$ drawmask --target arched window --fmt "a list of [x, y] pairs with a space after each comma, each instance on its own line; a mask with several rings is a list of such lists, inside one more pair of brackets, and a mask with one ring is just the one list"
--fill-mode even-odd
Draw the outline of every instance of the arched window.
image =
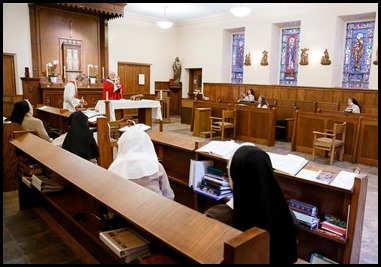
[[297, 85], [298, 63], [299, 40], [300, 34], [300, 28], [293, 28], [291, 29], [282, 29], [281, 46], [281, 55], [280, 70], [280, 74], [279, 85], [288, 85], [295, 86]]
[[345, 42], [344, 55], [343, 76], [342, 87], [349, 88], [359, 88], [368, 89], [369, 85], [369, 78], [371, 63], [373, 38], [375, 22], [373, 21], [364, 21], [358, 22], [347, 23]]
[[233, 33], [232, 38], [232, 62], [231, 67], [232, 65], [231, 76], [231, 83], [238, 83], [242, 84], [243, 82], [243, 70], [244, 66], [245, 40], [245, 34], [243, 33]]

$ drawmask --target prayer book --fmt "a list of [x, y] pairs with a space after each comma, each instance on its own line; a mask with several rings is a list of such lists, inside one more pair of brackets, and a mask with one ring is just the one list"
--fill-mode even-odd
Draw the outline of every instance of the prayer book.
[[338, 263], [320, 254], [314, 252], [314, 253], [311, 254], [310, 259], [310, 264], [338, 264]]
[[207, 153], [221, 157], [225, 159], [229, 159], [233, 152], [238, 148], [239, 144], [234, 142], [233, 140], [229, 141], [211, 141], [196, 150], [196, 152], [202, 152]]
[[102, 242], [106, 245], [121, 258], [127, 257], [131, 258], [131, 255], [142, 255], [148, 252], [150, 242], [139, 234], [133, 230], [129, 227], [124, 227], [126, 228], [121, 228], [108, 231], [100, 232], [99, 235]]
[[282, 155], [270, 152], [267, 152], [270, 158], [273, 167], [276, 171], [293, 176], [295, 176], [298, 172], [304, 168], [304, 167], [308, 162], [308, 160], [300, 156], [294, 155], [292, 154]]

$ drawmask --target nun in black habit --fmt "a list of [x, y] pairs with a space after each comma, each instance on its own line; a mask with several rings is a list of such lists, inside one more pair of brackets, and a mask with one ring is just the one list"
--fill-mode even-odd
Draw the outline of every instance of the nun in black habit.
[[228, 163], [229, 182], [233, 191], [233, 199], [226, 204], [219, 204], [207, 210], [205, 214], [210, 217], [214, 218], [230, 225], [242, 231], [245, 231], [255, 226], [268, 231], [270, 236], [270, 264], [291, 264], [297, 262], [297, 230], [294, 219], [289, 209], [283, 194], [277, 182], [269, 156], [266, 152], [251, 143], [243, 143], [237, 149], [231, 157]]

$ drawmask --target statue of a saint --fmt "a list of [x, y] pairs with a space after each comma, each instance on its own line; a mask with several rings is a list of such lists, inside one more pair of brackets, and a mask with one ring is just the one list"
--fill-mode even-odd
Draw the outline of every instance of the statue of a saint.
[[173, 63], [174, 79], [174, 83], [180, 83], [181, 73], [181, 62], [179, 58], [180, 57], [176, 57], [174, 63]]

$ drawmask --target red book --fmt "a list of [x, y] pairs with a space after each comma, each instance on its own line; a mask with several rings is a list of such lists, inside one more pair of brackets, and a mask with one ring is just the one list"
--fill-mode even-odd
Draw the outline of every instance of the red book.
[[346, 236], [346, 232], [347, 232], [346, 228], [343, 228], [328, 222], [329, 221], [323, 221], [321, 224], [321, 229], [323, 229], [337, 234], [341, 236]]

